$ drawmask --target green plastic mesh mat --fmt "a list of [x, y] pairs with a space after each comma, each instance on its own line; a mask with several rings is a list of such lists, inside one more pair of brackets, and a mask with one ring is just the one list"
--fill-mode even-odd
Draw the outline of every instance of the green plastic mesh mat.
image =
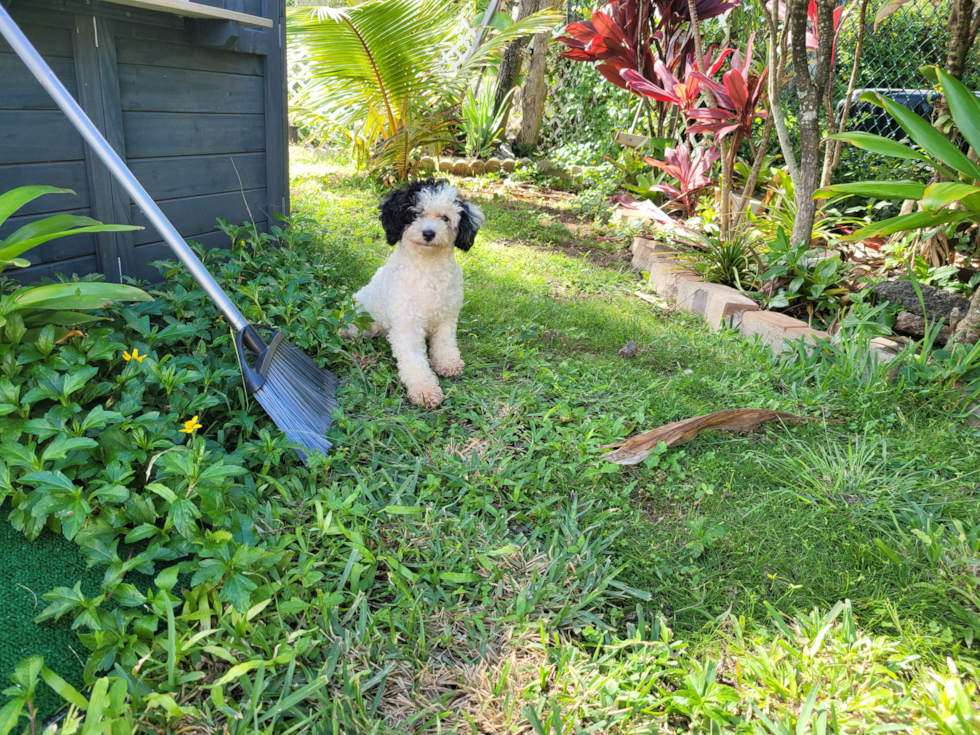
[[[42, 656], [46, 665], [78, 689], [82, 689], [84, 664], [89, 652], [80, 642], [76, 631], [71, 630], [71, 615], [66, 616], [60, 620], [36, 624], [33, 619], [49, 604], [40, 596], [57, 586], [72, 587], [80, 580], [83, 593], [93, 597], [98, 591], [106, 567], [86, 568], [86, 559], [75, 543], [47, 529], [32, 543], [6, 520], [10, 510], [9, 503], [0, 507], [0, 692], [11, 684], [8, 677], [17, 663], [33, 653]], [[42, 682], [36, 691], [35, 705], [42, 721], [67, 704]], [[136, 572], [126, 574], [126, 580], [145, 592], [153, 586], [153, 578]], [[125, 555], [129, 550], [142, 551], [147, 542], [119, 548]], [[180, 598], [180, 585], [189, 583], [189, 576], [181, 574], [175, 595]], [[0, 693], [0, 708], [9, 700]], [[110, 602], [105, 606], [110, 609], [115, 606]]]
[[[88, 651], [80, 644], [76, 632], [71, 630], [71, 617], [67, 616], [59, 621], [37, 624], [32, 621], [48, 604], [40, 595], [58, 586], [72, 587], [81, 580], [83, 592], [93, 596], [98, 590], [103, 573], [101, 569], [86, 570], [86, 559], [74, 543], [45, 529], [35, 541], [31, 542], [8, 522], [9, 504], [0, 509], [0, 691], [10, 685], [9, 675], [17, 663], [32, 654], [42, 655], [46, 665], [77, 688], [81, 688], [83, 667]], [[41, 718], [46, 718], [61, 708], [63, 701], [42, 682], [38, 687], [35, 705]], [[0, 708], [9, 699], [0, 694]]]
[[[17, 663], [33, 654], [42, 656], [46, 665], [76, 688], [82, 691], [84, 663], [89, 652], [80, 642], [69, 615], [56, 622], [34, 623], [34, 619], [49, 603], [40, 597], [46, 592], [60, 586], [72, 588], [80, 580], [83, 593], [90, 597], [97, 594], [105, 569], [102, 565], [87, 570], [85, 557], [74, 542], [45, 528], [33, 543], [7, 521], [10, 510], [9, 502], [0, 506], [0, 692], [11, 685], [9, 675]], [[41, 681], [36, 691], [35, 706], [41, 723], [67, 704]], [[152, 577], [129, 571], [125, 579], [145, 593], [154, 586]], [[190, 584], [190, 574], [180, 574], [173, 592], [179, 601], [182, 597], [181, 590]], [[119, 553], [125, 557], [131, 549], [138, 553], [146, 548], [148, 541], [128, 546], [120, 545]], [[10, 699], [0, 693], [0, 709]], [[114, 606], [111, 600], [105, 607], [110, 610]]]

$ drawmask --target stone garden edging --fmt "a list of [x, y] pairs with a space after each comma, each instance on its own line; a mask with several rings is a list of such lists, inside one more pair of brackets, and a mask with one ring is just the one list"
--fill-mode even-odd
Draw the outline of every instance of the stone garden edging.
[[492, 157], [487, 159], [467, 158], [438, 158], [427, 156], [420, 160], [419, 169], [425, 171], [447, 173], [463, 177], [476, 176], [499, 172], [513, 173], [519, 168], [535, 166], [539, 173], [567, 179], [581, 178], [585, 170], [584, 166], [575, 165], [566, 170], [556, 166], [548, 159], [533, 160], [528, 158], [504, 158]]
[[[704, 281], [697, 275], [685, 269], [678, 259], [679, 251], [666, 245], [640, 237], [634, 237], [631, 247], [633, 269], [649, 274], [649, 283], [659, 296], [682, 310], [699, 315], [716, 332], [724, 327], [738, 329], [743, 337], [756, 339], [769, 346], [777, 356], [799, 339], [812, 344], [816, 339], [829, 337], [826, 332], [813, 329], [803, 321], [779, 312], [760, 310], [757, 303], [734, 288]], [[876, 338], [870, 343], [880, 361], [890, 362], [896, 355], [890, 350], [898, 344], [885, 338]]]

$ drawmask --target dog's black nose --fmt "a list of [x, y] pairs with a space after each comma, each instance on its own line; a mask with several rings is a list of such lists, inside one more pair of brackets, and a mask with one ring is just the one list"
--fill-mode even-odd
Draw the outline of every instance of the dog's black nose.
[[423, 237], [426, 242], [431, 242], [434, 238], [436, 234], [434, 230], [430, 229], [427, 229], [422, 232]]

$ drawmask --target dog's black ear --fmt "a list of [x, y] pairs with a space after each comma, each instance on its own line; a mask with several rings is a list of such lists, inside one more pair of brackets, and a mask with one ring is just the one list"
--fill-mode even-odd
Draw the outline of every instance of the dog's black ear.
[[414, 200], [413, 193], [405, 189], [399, 189], [391, 192], [383, 199], [379, 207], [381, 224], [385, 232], [387, 243], [392, 246], [399, 242], [404, 231], [414, 218], [410, 216]]
[[456, 232], [455, 246], [465, 252], [473, 246], [476, 236], [484, 220], [484, 216], [480, 209], [471, 203], [457, 198], [457, 203], [460, 207], [460, 217]]

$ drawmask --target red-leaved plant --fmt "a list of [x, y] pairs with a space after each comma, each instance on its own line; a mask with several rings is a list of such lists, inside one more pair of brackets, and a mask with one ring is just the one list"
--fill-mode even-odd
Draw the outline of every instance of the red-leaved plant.
[[695, 213], [699, 195], [703, 190], [714, 185], [714, 181], [709, 174], [712, 164], [719, 159], [720, 154], [716, 146], [702, 146], [692, 151], [683, 143], [674, 148], [665, 148], [665, 160], [659, 161], [649, 157], [643, 158], [646, 163], [665, 172], [679, 182], [677, 186], [663, 183], [650, 187], [665, 194], [672, 200], [664, 208], [681, 210], [686, 220], [691, 218]]
[[757, 119], [764, 119], [767, 114], [762, 105], [767, 95], [766, 79], [768, 66], [758, 76], [750, 73], [754, 38], [754, 33], [749, 39], [744, 55], [734, 50], [729, 69], [723, 76], [721, 84], [698, 70], [691, 72], [704, 86], [712, 92], [717, 103], [718, 108], [703, 108], [692, 110], [689, 114], [690, 118], [698, 121], [688, 129], [689, 134], [713, 133], [717, 141], [733, 132], [732, 150], [736, 152], [742, 139], [747, 135], [751, 141], [752, 124]]
[[[657, 63], [662, 64], [673, 76], [693, 51], [693, 42], [690, 30], [690, 15], [687, 0], [614, 0], [601, 9], [593, 12], [590, 20], [569, 24], [558, 41], [569, 47], [561, 55], [576, 61], [597, 63], [597, 69], [602, 76], [617, 87], [641, 95], [639, 91], [628, 84], [623, 75], [627, 72], [637, 73], [640, 79], [650, 80], [658, 78]], [[741, 4], [739, 0], [696, 0], [695, 7], [699, 20], [715, 17]], [[643, 95], [651, 97], [657, 101], [658, 135], [663, 135], [662, 126], [670, 104], [650, 95]]]
[[[701, 93], [702, 81], [694, 72], [698, 71], [697, 61], [689, 53], [685, 65], [684, 81], [679, 80], [664, 63], [658, 60], [654, 65], [654, 70], [661, 83], [660, 87], [634, 70], [626, 69], [622, 70], [622, 77], [630, 90], [639, 95], [677, 106], [688, 118], [696, 107]], [[711, 48], [705, 56], [705, 62], [709, 77], [717, 73], [726, 57], [733, 50], [725, 48], [716, 59], [711, 59], [715, 49]]]

